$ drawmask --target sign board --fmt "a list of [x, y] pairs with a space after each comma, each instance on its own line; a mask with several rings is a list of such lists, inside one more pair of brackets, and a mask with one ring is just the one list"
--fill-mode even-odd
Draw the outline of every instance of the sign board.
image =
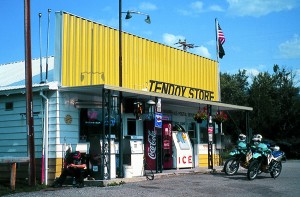
[[155, 127], [158, 128], [162, 128], [162, 114], [160, 113], [156, 113], [155, 116]]

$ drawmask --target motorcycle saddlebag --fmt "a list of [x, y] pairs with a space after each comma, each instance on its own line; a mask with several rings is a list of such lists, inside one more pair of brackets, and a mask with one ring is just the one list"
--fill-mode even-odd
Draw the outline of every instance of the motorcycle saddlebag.
[[283, 152], [281, 151], [274, 151], [273, 150], [272, 155], [276, 158], [283, 155]]

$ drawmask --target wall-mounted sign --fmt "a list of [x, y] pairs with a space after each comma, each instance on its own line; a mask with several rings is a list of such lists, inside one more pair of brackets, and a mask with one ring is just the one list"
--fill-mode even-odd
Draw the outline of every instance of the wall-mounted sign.
[[160, 113], [156, 113], [155, 116], [155, 127], [160, 128], [162, 128], [162, 114]]
[[[116, 119], [114, 117], [110, 117], [110, 124], [111, 126], [115, 126], [116, 123]], [[108, 121], [109, 123], [108, 117], [107, 115], [105, 118], [105, 125], [108, 126]]]
[[161, 98], [158, 98], [157, 101], [156, 108], [156, 112], [161, 113], [162, 111], [161, 107], [162, 109], [161, 102]]
[[149, 81], [150, 85], [149, 91], [152, 92], [167, 94], [172, 95], [185, 97], [189, 98], [193, 98], [203, 100], [210, 100], [208, 101], [214, 100], [214, 92], [212, 91], [205, 90], [191, 87], [174, 84], [163, 82], [151, 80]]
[[68, 114], [67, 114], [64, 119], [65, 123], [67, 124], [71, 124], [72, 122], [72, 116]]

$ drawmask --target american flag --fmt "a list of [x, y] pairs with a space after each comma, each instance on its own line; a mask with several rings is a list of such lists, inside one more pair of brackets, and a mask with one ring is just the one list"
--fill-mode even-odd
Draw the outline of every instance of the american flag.
[[219, 24], [218, 25], [218, 38], [221, 45], [222, 43], [222, 46], [225, 42], [225, 37], [223, 32]]

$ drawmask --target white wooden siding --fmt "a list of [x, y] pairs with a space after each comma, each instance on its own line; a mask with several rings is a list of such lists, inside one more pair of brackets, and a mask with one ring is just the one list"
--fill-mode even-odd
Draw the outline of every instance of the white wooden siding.
[[[26, 94], [19, 94], [15, 95], [1, 96], [0, 99], [0, 156], [4, 156], [21, 157], [27, 156], [27, 140], [26, 117]], [[41, 97], [37, 94], [33, 94], [33, 112], [41, 112], [34, 116], [34, 133], [35, 141], [36, 159], [41, 157], [42, 136], [41, 101]], [[5, 102], [13, 102], [13, 110], [5, 110]]]
[[[49, 100], [48, 128], [49, 132], [48, 136], [49, 152], [49, 158], [60, 158], [63, 156], [62, 151], [64, 144], [71, 145], [75, 148], [79, 141], [79, 112], [69, 100], [69, 96], [66, 94], [61, 94], [57, 91], [49, 91], [44, 93]], [[0, 156], [9, 156], [22, 157], [27, 156], [27, 140], [26, 117], [26, 94], [14, 94], [16, 95], [0, 96]], [[33, 100], [34, 107], [33, 108], [33, 112], [38, 112], [40, 113], [34, 116], [34, 125], [35, 147], [35, 158], [42, 158], [43, 134], [43, 128], [44, 130], [43, 121], [44, 116], [43, 107], [44, 100], [38, 93], [34, 93]], [[5, 111], [5, 102], [13, 102], [13, 110]], [[67, 114], [72, 115], [72, 123], [67, 125], [64, 120], [64, 119]]]
[[[66, 143], [66, 145], [71, 144], [74, 148], [79, 141], [79, 113], [78, 109], [76, 109], [72, 103], [68, 102], [69, 95], [56, 92], [51, 96], [51, 99], [49, 101], [49, 154], [49, 158], [61, 158], [63, 155], [62, 149]], [[66, 124], [63, 118], [68, 114], [72, 116], [72, 120], [71, 124]], [[59, 126], [57, 128], [57, 122], [59, 122]]]

